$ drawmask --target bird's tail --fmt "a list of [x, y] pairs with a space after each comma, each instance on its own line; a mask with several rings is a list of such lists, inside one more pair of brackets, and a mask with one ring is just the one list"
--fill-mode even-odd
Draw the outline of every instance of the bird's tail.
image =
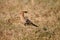
[[38, 26], [32, 23], [33, 26], [38, 27]]

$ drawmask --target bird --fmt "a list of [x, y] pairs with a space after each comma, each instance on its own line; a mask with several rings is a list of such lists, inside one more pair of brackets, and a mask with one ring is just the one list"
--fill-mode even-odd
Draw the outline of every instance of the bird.
[[30, 18], [29, 20], [27, 16], [24, 16], [24, 13], [29, 13], [26, 11], [22, 11], [21, 14], [22, 18], [20, 19], [24, 20], [24, 24], [25, 26], [30, 25], [34, 25], [32, 26], [39, 27], [35, 24], [30, 20]]

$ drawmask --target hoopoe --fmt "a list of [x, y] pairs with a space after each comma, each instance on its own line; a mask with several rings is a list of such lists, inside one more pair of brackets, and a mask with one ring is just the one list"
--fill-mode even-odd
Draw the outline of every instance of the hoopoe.
[[21, 20], [24, 24], [25, 26], [28, 25], [32, 25], [36, 27], [39, 27], [33, 23], [31, 23], [33, 22], [29, 20], [28, 17], [23, 16], [25, 15], [23, 14], [28, 12], [27, 11], [22, 11], [20, 14]]

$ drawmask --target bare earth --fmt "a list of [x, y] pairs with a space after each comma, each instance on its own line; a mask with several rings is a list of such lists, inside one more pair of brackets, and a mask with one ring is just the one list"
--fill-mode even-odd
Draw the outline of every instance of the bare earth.
[[[60, 0], [0, 0], [0, 40], [60, 40]], [[24, 11], [24, 10], [28, 11], [28, 13], [24, 15], [26, 16], [34, 23], [40, 27], [35, 27], [31, 25], [23, 26], [25, 25], [21, 22], [20, 18], [20, 14], [18, 14], [22, 11]]]

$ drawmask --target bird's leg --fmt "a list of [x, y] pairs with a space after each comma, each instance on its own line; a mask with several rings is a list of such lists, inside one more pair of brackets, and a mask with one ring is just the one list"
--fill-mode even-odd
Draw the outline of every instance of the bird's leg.
[[25, 27], [27, 24], [28, 23], [24, 23]]

